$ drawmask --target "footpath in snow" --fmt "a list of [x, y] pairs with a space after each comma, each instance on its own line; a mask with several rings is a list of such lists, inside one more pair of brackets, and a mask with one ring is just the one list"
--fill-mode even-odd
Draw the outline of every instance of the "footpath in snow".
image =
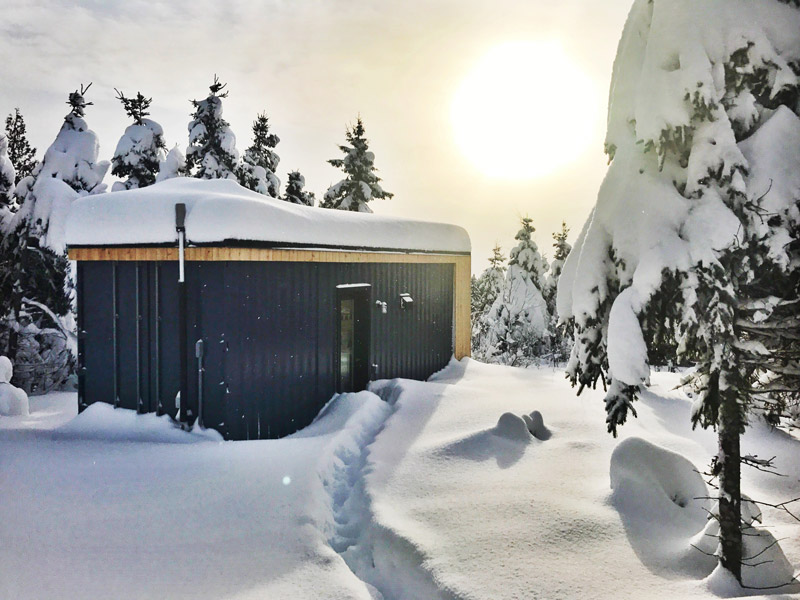
[[[96, 404], [76, 418], [74, 393], [31, 398], [31, 416], [0, 419], [0, 598], [373, 599], [395, 600], [613, 598], [714, 598], [705, 580], [716, 562], [693, 549], [691, 543], [702, 545], [706, 515], [705, 485], [695, 469], [703, 470], [716, 449], [714, 432], [690, 430], [690, 398], [675, 390], [676, 374], [657, 374], [638, 406], [639, 417], [622, 428], [620, 440], [606, 434], [601, 391], [576, 397], [559, 370], [491, 366], [467, 360], [452, 363], [429, 382], [398, 380], [374, 382], [370, 391], [336, 397], [309, 428], [281, 440], [223, 442], [211, 431], [196, 436], [176, 429], [165, 419]], [[745, 468], [743, 490], [753, 498], [775, 503], [800, 496], [800, 439], [756, 424], [743, 438], [743, 452], [776, 459], [781, 478]], [[776, 510], [764, 509], [763, 519], [793, 565], [800, 565], [800, 524]]]

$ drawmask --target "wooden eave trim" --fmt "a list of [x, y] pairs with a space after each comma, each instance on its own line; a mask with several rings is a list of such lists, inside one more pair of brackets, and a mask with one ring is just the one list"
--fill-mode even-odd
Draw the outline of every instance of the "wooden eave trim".
[[[336, 251], [332, 250], [229, 247], [204, 247], [186, 247], [186, 261], [247, 261], [328, 262], [421, 263], [454, 263], [459, 257], [470, 256], [467, 252], [462, 254], [407, 252]], [[69, 249], [68, 255], [70, 260], [84, 261], [178, 261], [178, 252], [176, 247], [79, 247]]]

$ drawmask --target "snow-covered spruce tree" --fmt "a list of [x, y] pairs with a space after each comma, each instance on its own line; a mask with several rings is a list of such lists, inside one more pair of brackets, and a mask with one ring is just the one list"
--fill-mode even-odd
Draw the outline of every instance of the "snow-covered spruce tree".
[[374, 153], [368, 150], [368, 140], [364, 137], [365, 131], [360, 116], [355, 127], [349, 128], [346, 133], [346, 138], [351, 146], [344, 145], [338, 146], [345, 156], [341, 159], [330, 159], [327, 163], [344, 171], [346, 178], [331, 186], [324, 194], [320, 207], [371, 213], [368, 203], [374, 199], [387, 199], [392, 198], [393, 194], [383, 190], [379, 183], [381, 179], [374, 173], [378, 170], [374, 167]]
[[8, 142], [8, 155], [16, 171], [16, 178], [14, 183], [17, 184], [24, 178], [31, 175], [36, 165], [35, 155], [36, 149], [31, 146], [26, 136], [26, 126], [22, 115], [19, 108], [15, 108], [13, 115], [9, 114], [6, 119], [5, 124]]
[[158, 173], [156, 177], [156, 182], [158, 182], [177, 177], [184, 177], [189, 175], [185, 157], [176, 144], [167, 154], [160, 164]]
[[483, 358], [484, 341], [487, 331], [487, 324], [485, 316], [494, 303], [504, 285], [506, 268], [505, 263], [507, 258], [503, 255], [500, 245], [496, 244], [493, 249], [493, 254], [489, 261], [489, 265], [475, 281], [471, 288], [471, 312], [472, 334], [472, 347], [476, 358]]
[[514, 238], [519, 242], [511, 251], [508, 269], [501, 289], [488, 311], [483, 315], [485, 332], [483, 336], [481, 353], [485, 359], [513, 365], [527, 363], [541, 352], [550, 318], [542, 291], [548, 283], [548, 265], [531, 236], [535, 230], [530, 217], [523, 217], [521, 221], [522, 226]]
[[6, 135], [0, 132], [0, 226], [7, 218], [14, 203], [13, 192], [15, 185], [16, 172], [13, 163], [10, 159], [8, 152], [8, 143]]
[[548, 331], [550, 350], [554, 362], [565, 360], [569, 353], [572, 338], [570, 328], [559, 322], [556, 306], [556, 293], [558, 282], [562, 272], [564, 263], [571, 250], [571, 246], [566, 240], [570, 230], [563, 221], [560, 231], [552, 233], [553, 241], [554, 255], [551, 263], [546, 285], [542, 290], [546, 301], [550, 320]]
[[[4, 278], [4, 274], [13, 269], [13, 262], [17, 257], [13, 255], [5, 240], [8, 223], [13, 216], [14, 209], [16, 208], [13, 193], [15, 185], [15, 169], [8, 155], [8, 147], [6, 135], [0, 131], [0, 282]], [[3, 294], [0, 298], [0, 319], [4, 319], [11, 311], [11, 299], [10, 294]], [[0, 336], [7, 339], [8, 331], [4, 323], [0, 322]], [[5, 347], [0, 347], [0, 354], [4, 351]]]
[[285, 190], [285, 193], [282, 199], [288, 202], [296, 204], [301, 204], [307, 206], [314, 206], [315, 202], [315, 196], [313, 192], [308, 192], [304, 190], [305, 183], [305, 179], [299, 171], [293, 171], [288, 174], [288, 179]]
[[189, 144], [186, 154], [186, 168], [194, 177], [202, 179], [238, 179], [236, 174], [240, 164], [240, 158], [236, 146], [236, 137], [222, 116], [222, 99], [227, 97], [228, 92], [221, 92], [225, 87], [215, 75], [214, 82], [210, 87], [210, 93], [205, 100], [191, 100], [195, 110], [188, 127], [189, 133]]
[[16, 325], [24, 297], [40, 303], [57, 316], [67, 315], [71, 310], [71, 283], [64, 239], [64, 226], [72, 201], [79, 196], [103, 192], [106, 188], [102, 181], [109, 167], [108, 161], [97, 161], [99, 146], [96, 134], [88, 126], [84, 119], [85, 109], [90, 103], [85, 101], [84, 95], [89, 86], [83, 87], [69, 95], [68, 103], [71, 108], [55, 140], [31, 175], [20, 181], [15, 192], [21, 203], [20, 208], [4, 225], [3, 255], [8, 265], [0, 273], [0, 296], [9, 302], [9, 309], [4, 314], [11, 313], [8, 355], [14, 361], [16, 350]]
[[[555, 290], [558, 279], [562, 273], [564, 263], [572, 248], [567, 239], [570, 229], [566, 226], [566, 222], [562, 222], [561, 230], [552, 234], [554, 252], [553, 259], [550, 264], [550, 272], [549, 276], [550, 282], [547, 286]], [[555, 293], [552, 298], [555, 300]]]
[[[679, 324], [679, 351], [697, 364], [693, 423], [717, 429], [719, 448], [712, 471], [719, 476], [719, 569], [714, 575], [724, 579], [726, 572], [745, 586], [754, 576], [755, 565], [769, 557], [753, 558], [754, 541], [771, 535], [741, 522], [740, 438], [749, 420], [765, 414], [773, 420], [798, 393], [796, 345], [798, 322], [797, 254], [799, 209], [800, 169], [800, 119], [797, 115], [800, 63], [798, 3], [740, 1], [636, 0], [626, 23], [615, 61], [611, 88], [606, 146], [611, 162], [594, 210], [566, 262], [558, 288], [558, 313], [574, 324], [575, 345], [566, 371], [574, 386], [594, 386], [599, 380], [608, 385], [606, 402], [608, 431], [615, 433], [634, 409], [636, 394], [649, 377], [648, 346], [658, 329], [673, 321]], [[743, 544], [742, 527], [750, 528]]]
[[139, 92], [132, 98], [126, 97], [119, 90], [115, 90], [118, 98], [122, 104], [127, 115], [133, 119], [133, 124], [128, 126], [119, 141], [111, 161], [113, 175], [124, 179], [113, 184], [112, 191], [118, 191], [141, 188], [154, 184], [159, 171], [160, 163], [164, 160], [166, 147], [163, 137], [163, 129], [159, 124], [147, 117], [152, 98], [146, 98]]
[[266, 114], [259, 114], [253, 124], [253, 143], [245, 152], [244, 157], [238, 168], [237, 174], [241, 185], [254, 191], [277, 199], [280, 191], [280, 182], [275, 173], [280, 160], [274, 149], [281, 139], [276, 135], [269, 132], [269, 123]]

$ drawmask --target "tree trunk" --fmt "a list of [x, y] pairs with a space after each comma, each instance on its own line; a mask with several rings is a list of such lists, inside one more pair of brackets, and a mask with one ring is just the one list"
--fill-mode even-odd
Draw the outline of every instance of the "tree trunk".
[[[741, 585], [741, 570], [743, 553], [741, 519], [740, 460], [740, 434], [742, 427], [742, 418], [736, 395], [731, 389], [720, 391], [717, 386], [713, 386], [719, 397], [719, 417], [718, 432], [719, 452], [718, 457], [719, 477], [719, 512], [721, 553], [720, 558], [720, 565], [734, 575]], [[720, 375], [714, 374], [717, 380]]]

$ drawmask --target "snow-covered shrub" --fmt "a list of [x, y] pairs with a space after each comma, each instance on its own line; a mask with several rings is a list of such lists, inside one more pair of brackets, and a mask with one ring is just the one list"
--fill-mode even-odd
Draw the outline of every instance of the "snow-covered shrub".
[[346, 139], [351, 145], [339, 145], [340, 150], [346, 156], [342, 159], [332, 159], [327, 162], [335, 167], [340, 168], [346, 174], [346, 178], [331, 186], [324, 194], [320, 207], [371, 213], [368, 203], [374, 199], [387, 199], [392, 198], [393, 194], [383, 190], [379, 183], [381, 179], [374, 173], [378, 170], [374, 167], [374, 153], [368, 150], [368, 141], [364, 136], [365, 132], [363, 124], [359, 116], [355, 127], [348, 129], [346, 133]]
[[75, 360], [70, 345], [64, 324], [54, 315], [38, 310], [35, 306], [27, 305], [20, 312], [16, 321], [11, 314], [0, 322], [0, 347], [8, 347], [11, 335], [15, 336], [15, 358], [14, 383], [30, 394], [43, 394], [55, 389], [61, 389], [67, 382], [74, 368]]
[[13, 367], [9, 358], [5, 356], [0, 356], [0, 415], [5, 416], [27, 416], [29, 413], [29, 401], [26, 392], [10, 383], [13, 375]]

